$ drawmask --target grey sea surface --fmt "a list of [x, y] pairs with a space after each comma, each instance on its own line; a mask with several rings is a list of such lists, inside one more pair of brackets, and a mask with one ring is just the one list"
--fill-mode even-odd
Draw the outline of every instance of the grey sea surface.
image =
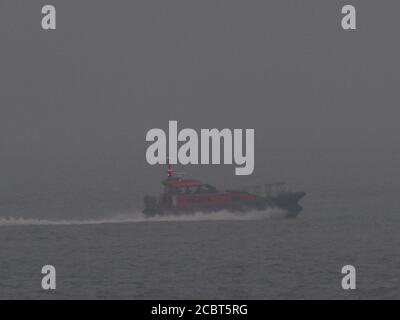
[[[272, 212], [239, 218], [226, 213], [220, 213], [214, 216], [199, 214], [185, 218], [145, 219], [139, 211], [127, 212], [101, 219], [32, 219], [3, 217], [0, 221], [0, 299], [233, 299], [400, 299], [400, 241], [397, 190], [367, 184], [363, 189], [359, 186], [353, 189], [318, 188], [302, 201], [304, 210], [298, 218], [290, 220], [270, 218]], [[57, 273], [57, 289], [53, 291], [41, 290], [41, 267], [47, 264], [55, 265]], [[341, 288], [341, 267], [348, 264], [355, 265], [357, 272], [357, 289], [346, 291]]]
[[[261, 0], [243, 1], [122, 0], [50, 1], [57, 9], [57, 30], [43, 30], [41, 26], [43, 1], [0, 1], [0, 299], [296, 299], [400, 299], [400, 165], [399, 102], [400, 44], [398, 40], [400, 1], [352, 0], [351, 4], [356, 8], [357, 30], [344, 30], [341, 26], [343, 1], [321, 1]], [[179, 131], [188, 127], [199, 133], [201, 129], [254, 129], [254, 172], [247, 176], [235, 176], [235, 165], [209, 165], [177, 166], [176, 170], [187, 172], [186, 177], [201, 179], [221, 189], [286, 180], [294, 190], [307, 192], [302, 213], [294, 220], [274, 219], [279, 212], [270, 211], [239, 217], [223, 212], [210, 217], [200, 213], [187, 218], [145, 219], [141, 213], [143, 196], [160, 191], [166, 168], [146, 162], [147, 132], [156, 127], [167, 132], [169, 120], [177, 120]], [[351, 264], [356, 268], [357, 290], [346, 291], [341, 288], [342, 266]], [[50, 264], [56, 268], [57, 290], [41, 290], [42, 266]]]

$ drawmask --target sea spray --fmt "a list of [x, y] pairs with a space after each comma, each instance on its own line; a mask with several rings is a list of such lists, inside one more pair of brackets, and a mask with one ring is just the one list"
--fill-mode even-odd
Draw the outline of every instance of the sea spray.
[[251, 211], [244, 213], [235, 213], [227, 211], [220, 211], [211, 213], [197, 212], [187, 215], [168, 215], [148, 217], [139, 212], [127, 213], [118, 214], [108, 218], [84, 220], [71, 219], [71, 220], [64, 219], [58, 220], [27, 218], [0, 218], [0, 226], [12, 226], [59, 225], [85, 225], [108, 224], [130, 223], [149, 222], [168, 222], [213, 221], [236, 220], [253, 220], [274, 219], [285, 218], [287, 214], [286, 212], [280, 209], [268, 209], [264, 211]]

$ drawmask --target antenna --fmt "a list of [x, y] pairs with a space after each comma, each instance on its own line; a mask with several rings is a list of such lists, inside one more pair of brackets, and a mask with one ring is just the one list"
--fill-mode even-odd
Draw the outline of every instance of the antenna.
[[167, 159], [167, 177], [168, 179], [172, 178], [172, 175], [174, 172], [172, 165], [170, 164], [169, 157]]
[[184, 172], [176, 172], [170, 163], [170, 160], [168, 156], [167, 161], [167, 179], [172, 179], [173, 177], [173, 175], [179, 175], [181, 176], [187, 174]]

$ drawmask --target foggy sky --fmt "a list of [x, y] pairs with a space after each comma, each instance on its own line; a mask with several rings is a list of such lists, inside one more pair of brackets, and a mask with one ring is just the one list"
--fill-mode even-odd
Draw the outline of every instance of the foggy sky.
[[[345, 31], [340, 28], [341, 7], [349, 1], [246, 1], [242, 0], [218, 1], [160, 1], [88, 1], [7, 1], [0, 2], [0, 146], [2, 178], [0, 184], [3, 198], [21, 190], [48, 190], [56, 188], [72, 189], [90, 183], [108, 185], [110, 189], [121, 184], [143, 184], [149, 191], [153, 182], [157, 183], [163, 169], [150, 167], [145, 161], [146, 131], [158, 127], [167, 130], [169, 120], [177, 120], [180, 128], [254, 128], [256, 137], [255, 174], [276, 179], [291, 179], [296, 183], [317, 178], [327, 170], [338, 172], [343, 176], [368, 178], [370, 172], [398, 175], [399, 171], [391, 155], [399, 147], [399, 21], [400, 3], [396, 1], [350, 1], [357, 9], [357, 31]], [[57, 9], [57, 31], [41, 30], [41, 6], [52, 3]], [[196, 174], [235, 179], [233, 166], [192, 168]], [[367, 162], [368, 168], [358, 172], [358, 164]]]

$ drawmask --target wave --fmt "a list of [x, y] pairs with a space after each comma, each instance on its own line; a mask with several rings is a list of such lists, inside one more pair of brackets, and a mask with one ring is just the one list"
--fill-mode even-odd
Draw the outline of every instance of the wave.
[[147, 217], [143, 214], [139, 212], [119, 214], [109, 218], [83, 220], [75, 219], [61, 219], [57, 220], [47, 219], [25, 218], [18, 218], [12, 217], [4, 218], [0, 218], [0, 227], [3, 226], [48, 225], [85, 225], [108, 224], [130, 223], [151, 222], [204, 221], [243, 220], [253, 220], [276, 219], [283, 218], [287, 215], [285, 211], [278, 209], [268, 209], [264, 211], [252, 211], [244, 213], [234, 213], [226, 211], [220, 211], [212, 213], [196, 212], [192, 214], [182, 215], [168, 215], [152, 217]]

